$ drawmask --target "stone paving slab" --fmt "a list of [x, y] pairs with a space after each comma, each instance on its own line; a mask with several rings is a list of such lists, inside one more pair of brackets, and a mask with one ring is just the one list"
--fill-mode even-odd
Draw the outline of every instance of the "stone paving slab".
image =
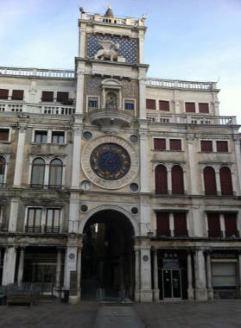
[[96, 328], [143, 328], [145, 327], [135, 311], [132, 306], [101, 306], [99, 309], [96, 320], [95, 327]]

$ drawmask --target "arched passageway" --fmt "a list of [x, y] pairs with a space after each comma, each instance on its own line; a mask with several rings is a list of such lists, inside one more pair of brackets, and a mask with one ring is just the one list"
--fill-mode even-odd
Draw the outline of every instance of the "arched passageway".
[[82, 294], [82, 298], [87, 299], [106, 298], [125, 298], [123, 297], [133, 298], [134, 292], [134, 252], [133, 254], [134, 231], [133, 227], [128, 218], [123, 214], [117, 211], [111, 210], [103, 210], [93, 215], [87, 222], [84, 228], [83, 248], [82, 259], [82, 280], [81, 284]]

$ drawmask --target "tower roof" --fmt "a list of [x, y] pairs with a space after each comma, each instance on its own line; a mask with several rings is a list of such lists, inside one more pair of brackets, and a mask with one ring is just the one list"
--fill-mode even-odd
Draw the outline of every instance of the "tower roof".
[[110, 17], [113, 18], [114, 16], [111, 6], [109, 6], [105, 14], [106, 17]]

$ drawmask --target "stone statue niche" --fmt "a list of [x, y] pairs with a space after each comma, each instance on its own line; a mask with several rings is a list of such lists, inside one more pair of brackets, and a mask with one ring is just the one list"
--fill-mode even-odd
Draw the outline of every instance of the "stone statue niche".
[[99, 49], [95, 56], [95, 60], [99, 60], [116, 61], [125, 62], [125, 58], [121, 56], [119, 56], [119, 47], [120, 47], [118, 43], [114, 43], [113, 41], [109, 40], [103, 40], [99, 41], [99, 43], [102, 48], [103, 49]]
[[106, 94], [106, 109], [109, 110], [117, 110], [118, 108], [117, 93], [114, 91], [108, 91]]

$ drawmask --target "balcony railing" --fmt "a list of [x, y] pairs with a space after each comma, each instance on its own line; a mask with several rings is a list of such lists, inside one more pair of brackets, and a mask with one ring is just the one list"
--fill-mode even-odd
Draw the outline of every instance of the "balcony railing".
[[60, 233], [60, 226], [43, 226], [45, 227], [39, 226], [25, 226], [25, 232], [28, 233], [51, 233], [55, 234]]
[[29, 68], [9, 67], [0, 67], [0, 75], [14, 76], [27, 77], [51, 78], [54, 79], [74, 79], [75, 75], [75, 74], [74, 70], [69, 70], [53, 69], [49, 69]]
[[65, 186], [63, 185], [52, 185], [36, 184], [30, 184], [30, 187], [34, 189], [41, 189], [56, 190], [60, 190], [64, 189]]
[[59, 105], [55, 104], [51, 105], [33, 104], [28, 104], [21, 101], [20, 102], [6, 101], [2, 101], [4, 100], [0, 101], [0, 112], [19, 112], [35, 114], [60, 115], [71, 115], [75, 113], [75, 106], [65, 105]]
[[204, 125], [235, 125], [237, 124], [236, 117], [234, 116], [218, 116], [206, 115], [176, 114], [163, 114], [158, 112], [154, 113], [149, 113], [148, 111], [147, 116], [147, 120], [150, 122], [164, 124], [183, 124]]
[[146, 86], [161, 88], [182, 89], [189, 89], [199, 91], [210, 91], [217, 90], [217, 86], [216, 82], [209, 82], [189, 81], [177, 80], [165, 79], [151, 78], [147, 78], [146, 81]]

